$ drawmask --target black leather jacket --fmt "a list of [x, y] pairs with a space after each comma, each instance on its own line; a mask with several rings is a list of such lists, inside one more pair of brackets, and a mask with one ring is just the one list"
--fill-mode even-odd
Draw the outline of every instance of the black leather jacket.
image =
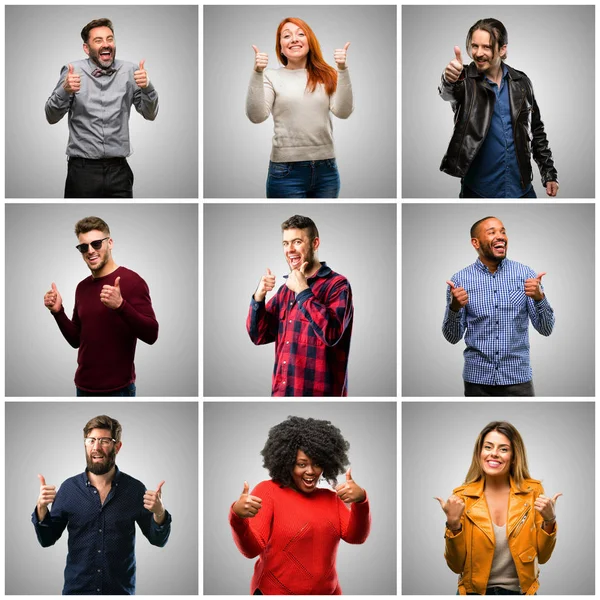
[[[486, 136], [490, 126], [496, 98], [494, 91], [477, 69], [475, 63], [470, 63], [463, 71], [458, 81], [454, 83], [447, 83], [443, 77], [439, 90], [441, 98], [450, 102], [454, 113], [454, 131], [447, 151], [441, 163], [440, 170], [456, 177], [464, 177]], [[525, 74], [506, 65], [508, 69], [509, 98], [515, 148], [521, 177], [521, 187], [525, 189], [533, 177], [531, 162], [532, 153], [540, 171], [543, 185], [551, 181], [558, 181], [551, 152], [534, 95], [531, 82]]]

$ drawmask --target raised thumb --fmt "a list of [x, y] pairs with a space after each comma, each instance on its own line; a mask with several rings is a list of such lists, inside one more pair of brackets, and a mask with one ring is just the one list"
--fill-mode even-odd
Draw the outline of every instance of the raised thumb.
[[142, 59], [139, 63], [139, 70], [144, 70], [145, 59]]
[[115, 279], [114, 287], [120, 288], [120, 276]]
[[456, 286], [455, 285], [452, 281], [449, 280], [445, 282], [452, 288], [450, 289], [455, 289]]
[[244, 484], [242, 495], [248, 495], [249, 493], [249, 485], [247, 481], [245, 481]]
[[455, 57], [461, 64], [463, 63], [461, 53], [460, 47], [459, 46], [455, 46], [454, 49]]
[[266, 274], [270, 276], [272, 276], [272, 273], [270, 269], [268, 267], [266, 270]]
[[37, 475], [41, 485], [44, 486], [46, 485], [46, 482], [44, 476], [40, 474]]
[[56, 284], [53, 281], [51, 287], [53, 292], [57, 292]]
[[74, 69], [73, 65], [69, 63], [68, 66], [68, 70], [69, 74], [70, 74], [74, 73]]
[[252, 47], [254, 50], [255, 54], [258, 54], [259, 53], [259, 49], [254, 45], [252, 45]]

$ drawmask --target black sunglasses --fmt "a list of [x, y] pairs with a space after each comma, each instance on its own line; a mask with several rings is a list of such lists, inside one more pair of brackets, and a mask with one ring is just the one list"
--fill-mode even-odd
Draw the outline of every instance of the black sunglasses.
[[103, 241], [109, 239], [110, 236], [104, 238], [100, 240], [95, 240], [90, 243], [91, 244], [84, 243], [77, 245], [76, 248], [78, 250], [82, 253], [84, 253], [88, 252], [89, 246], [91, 245], [94, 250], [98, 250], [101, 248]]

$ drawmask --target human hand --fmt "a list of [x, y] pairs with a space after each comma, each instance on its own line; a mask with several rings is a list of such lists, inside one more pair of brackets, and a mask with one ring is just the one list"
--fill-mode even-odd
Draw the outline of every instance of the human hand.
[[266, 274], [262, 276], [256, 291], [255, 290], [254, 298], [257, 302], [261, 302], [265, 299], [267, 292], [272, 291], [275, 286], [276, 277], [272, 273], [268, 267], [266, 270]]
[[534, 507], [537, 512], [543, 517], [544, 521], [552, 521], [556, 518], [555, 511], [555, 507], [557, 499], [564, 494], [558, 493], [551, 498], [546, 497], [545, 495], [541, 494], [537, 497], [534, 503]]
[[349, 504], [352, 503], [363, 502], [366, 498], [366, 494], [364, 490], [358, 486], [352, 478], [351, 472], [351, 468], [349, 468], [346, 473], [346, 480], [344, 483], [337, 485], [335, 489], [338, 497], [345, 503]]
[[134, 72], [134, 79], [136, 83], [139, 87], [143, 89], [148, 87], [150, 81], [147, 72], [144, 67], [145, 59], [144, 59], [139, 62], [139, 69]]
[[559, 187], [558, 182], [554, 181], [548, 181], [546, 185], [546, 192], [548, 196], [553, 197], [557, 196], [558, 191]]
[[465, 508], [465, 503], [461, 498], [452, 494], [445, 503], [441, 497], [433, 497], [439, 502], [442, 509], [446, 515], [446, 520], [450, 529], [455, 530], [460, 527], [460, 521]]
[[456, 82], [459, 78], [463, 70], [463, 64], [460, 47], [455, 45], [454, 49], [455, 57], [446, 67], [444, 73], [444, 77], [447, 82], [452, 83]]
[[63, 87], [67, 93], [71, 95], [76, 93], [80, 91], [81, 82], [80, 79], [80, 75], [74, 72], [74, 68], [72, 64], [68, 64], [68, 72], [63, 83]]
[[450, 286], [451, 290], [452, 300], [451, 299], [450, 309], [457, 312], [462, 308], [468, 303], [468, 294], [466, 290], [462, 287], [456, 287], [452, 281], [445, 281]]
[[162, 494], [161, 489], [165, 482], [164, 480], [159, 483], [156, 491], [150, 490], [146, 490], [143, 499], [143, 507], [153, 513], [155, 521], [161, 525], [164, 520], [166, 510], [164, 507], [162, 500]]
[[342, 49], [336, 49], [334, 52], [334, 59], [336, 63], [339, 70], [346, 70], [347, 50], [351, 42], [347, 42]]
[[309, 263], [305, 262], [297, 269], [293, 269], [290, 273], [286, 281], [286, 286], [292, 291], [297, 294], [304, 290], [309, 288], [305, 274], [305, 270]]
[[232, 509], [237, 516], [241, 518], [254, 518], [262, 506], [262, 499], [256, 496], [250, 495], [248, 482], [245, 481], [243, 491], [238, 500], [233, 504]]
[[547, 273], [546, 272], [539, 273], [536, 278], [529, 278], [525, 280], [524, 287], [525, 294], [529, 297], [533, 298], [535, 301], [539, 301], [544, 298], [544, 294], [541, 288], [541, 281], [543, 276]]
[[61, 296], [56, 287], [54, 281], [51, 285], [51, 290], [45, 293], [44, 298], [44, 305], [53, 313], [57, 313], [61, 310], [62, 306], [62, 300]]
[[100, 295], [101, 302], [106, 306], [112, 309], [118, 309], [121, 305], [123, 301], [120, 288], [120, 277], [117, 277], [114, 282], [114, 286], [106, 285], [103, 286]]
[[261, 53], [256, 46], [252, 45], [255, 53], [255, 61], [254, 70], [259, 73], [263, 72], [266, 67], [268, 63], [268, 53]]
[[41, 474], [37, 474], [40, 481], [40, 491], [36, 506], [38, 518], [41, 522], [44, 519], [48, 512], [48, 505], [55, 501], [56, 493], [56, 486], [50, 486], [46, 484], [45, 479]]

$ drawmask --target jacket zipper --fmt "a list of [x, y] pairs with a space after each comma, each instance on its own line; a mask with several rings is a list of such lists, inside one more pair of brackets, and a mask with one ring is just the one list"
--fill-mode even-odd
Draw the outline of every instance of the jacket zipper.
[[517, 524], [511, 533], [510, 536], [514, 536], [516, 537], [521, 530], [527, 518], [531, 508], [527, 508], [520, 518], [519, 522]]

